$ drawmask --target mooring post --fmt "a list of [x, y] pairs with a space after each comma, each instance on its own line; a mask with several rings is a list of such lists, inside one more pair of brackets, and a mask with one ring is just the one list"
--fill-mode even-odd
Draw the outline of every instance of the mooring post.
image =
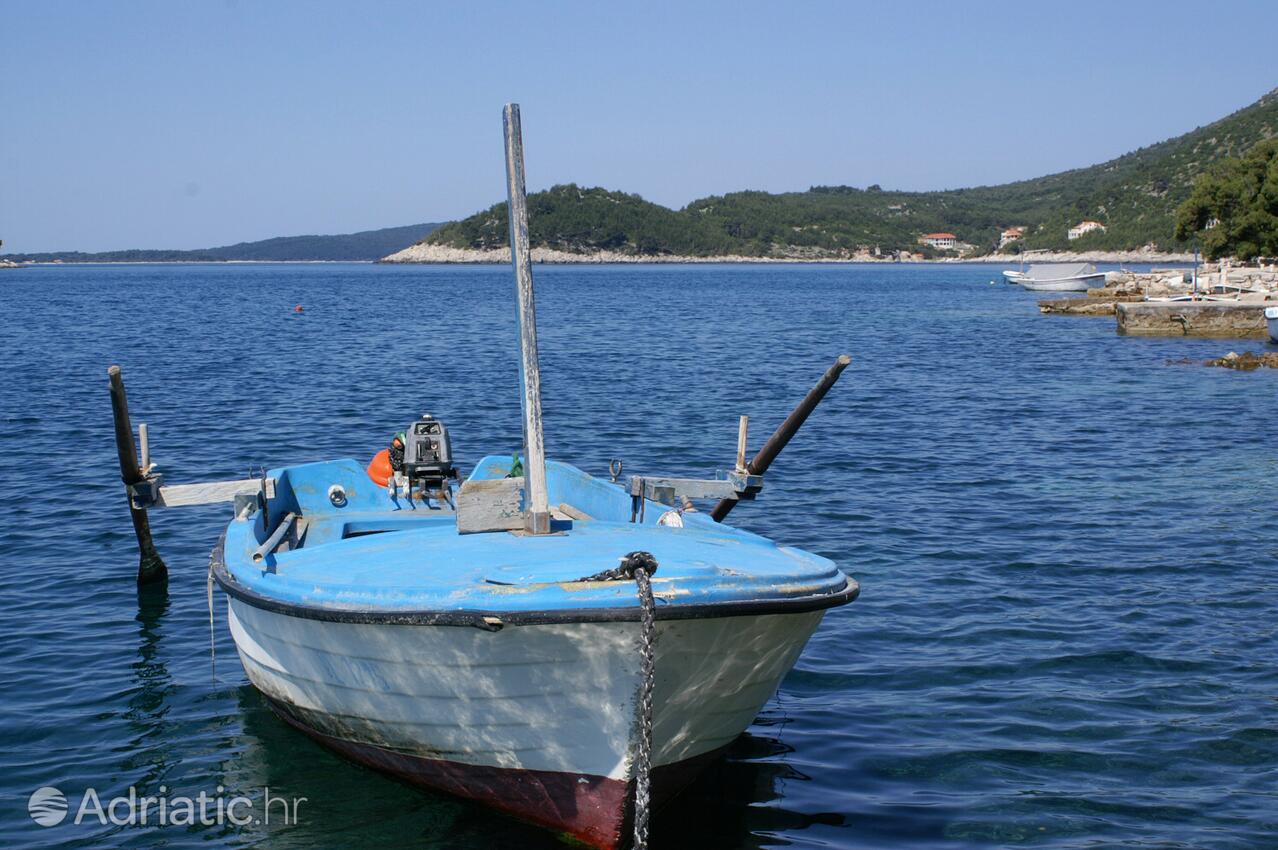
[[530, 252], [524, 164], [519, 105], [508, 102], [503, 111], [508, 198], [508, 210], [511, 252], [517, 287], [521, 364], [521, 399], [525, 444], [525, 531], [534, 534], [546, 534], [551, 530], [545, 465], [534, 291]]
[[[777, 429], [746, 467], [751, 475], [762, 475], [839, 378], [841, 373], [852, 360], [846, 355], [840, 355], [822, 377]], [[711, 518], [721, 522], [737, 503], [737, 499], [722, 499], [711, 512]]]
[[108, 370], [115, 433], [121, 477], [125, 485], [132, 520], [138, 543], [140, 558], [137, 583], [141, 585], [167, 581], [168, 569], [155, 548], [152, 538], [146, 510], [135, 507], [128, 488], [142, 480], [143, 476], [139, 465], [120, 367], [112, 364]]

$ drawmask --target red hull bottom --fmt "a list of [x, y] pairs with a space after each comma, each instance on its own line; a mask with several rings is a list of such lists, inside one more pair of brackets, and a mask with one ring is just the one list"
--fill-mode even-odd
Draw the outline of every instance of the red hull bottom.
[[[600, 776], [533, 770], [507, 769], [409, 755], [335, 737], [315, 729], [284, 704], [268, 697], [268, 702], [286, 722], [349, 759], [425, 787], [475, 801], [600, 850], [613, 850], [629, 844], [633, 809], [629, 783]], [[726, 748], [719, 749], [688, 760], [654, 769], [652, 782], [654, 806], [672, 797]]]

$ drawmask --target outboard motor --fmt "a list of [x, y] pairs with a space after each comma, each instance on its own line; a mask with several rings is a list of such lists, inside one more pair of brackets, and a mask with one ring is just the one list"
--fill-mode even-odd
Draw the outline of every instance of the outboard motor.
[[406, 431], [402, 471], [412, 486], [420, 484], [427, 493], [442, 490], [447, 480], [457, 478], [457, 471], [452, 462], [451, 444], [447, 427], [427, 412]]

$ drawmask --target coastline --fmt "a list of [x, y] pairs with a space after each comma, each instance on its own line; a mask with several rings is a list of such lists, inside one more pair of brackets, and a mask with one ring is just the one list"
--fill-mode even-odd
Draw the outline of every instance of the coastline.
[[[122, 266], [145, 265], [271, 265], [294, 264], [374, 264], [382, 261], [365, 259], [339, 260], [298, 260], [136, 260], [38, 261], [24, 261], [11, 267], [44, 266], [62, 267], [69, 266]], [[1, 262], [0, 267], [4, 267]]]
[[[1014, 254], [994, 254], [969, 258], [913, 259], [901, 260], [864, 254], [833, 256], [806, 255], [782, 257], [766, 257], [731, 255], [708, 256], [648, 255], [641, 256], [610, 251], [575, 253], [539, 247], [531, 250], [532, 262], [540, 264], [861, 264], [867, 263], [964, 264], [1020, 264], [1022, 256]], [[448, 246], [417, 244], [376, 261], [385, 264], [510, 264], [510, 249], [461, 249]], [[1194, 261], [1193, 254], [1139, 249], [1131, 251], [1075, 252], [1035, 253], [1034, 262], [1169, 263], [1189, 263]]]
[[[913, 264], [922, 265], [977, 264], [1015, 266], [1022, 262], [1019, 254], [993, 254], [967, 258], [895, 259], [864, 254], [841, 256], [808, 255], [781, 257], [765, 257], [734, 255], [699, 256], [667, 255], [637, 255], [606, 251], [582, 254], [535, 247], [531, 252], [533, 263], [550, 265], [593, 264], [699, 264], [703, 265], [724, 264]], [[10, 264], [0, 259], [0, 268], [17, 268], [39, 266], [224, 265], [343, 264], [378, 264], [401, 265], [436, 264], [487, 264], [510, 265], [509, 249], [484, 250], [415, 245], [378, 260], [228, 260], [26, 261]], [[1141, 249], [1130, 251], [1034, 253], [1032, 262], [1086, 262], [1116, 264], [1129, 263], [1192, 263], [1195, 257], [1191, 253], [1159, 252]]]

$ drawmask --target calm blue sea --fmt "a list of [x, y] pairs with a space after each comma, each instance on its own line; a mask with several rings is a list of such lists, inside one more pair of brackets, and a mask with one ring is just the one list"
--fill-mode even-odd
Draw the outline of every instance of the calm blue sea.
[[[1033, 294], [991, 281], [999, 270], [980, 266], [537, 267], [548, 452], [600, 475], [614, 456], [630, 471], [703, 475], [732, 461], [738, 414], [751, 414], [756, 446], [841, 351], [855, 358], [840, 384], [772, 470], [762, 500], [736, 509], [733, 522], [834, 559], [864, 586], [860, 600], [831, 612], [777, 696], [730, 752], [654, 822], [653, 847], [1039, 848], [1156, 847], [1254, 848], [1278, 845], [1278, 370], [1242, 373], [1167, 362], [1264, 347], [1259, 342], [1118, 338], [1112, 320], [1039, 316]], [[423, 410], [446, 419], [463, 464], [520, 444], [513, 282], [506, 267], [232, 266], [38, 267], [0, 273], [0, 489], [6, 501], [0, 532], [0, 845], [7, 847], [559, 847], [553, 838], [465, 803], [413, 789], [333, 756], [279, 721], [244, 679], [218, 598], [211, 659], [205, 582], [208, 555], [229, 515], [222, 507], [156, 513], [152, 526], [172, 574], [167, 593], [137, 595], [133, 536], [115, 463], [105, 368], [122, 364], [135, 420], [150, 423], [154, 458], [173, 482], [242, 477], [257, 467], [372, 453]], [[134, 787], [141, 794], [303, 797], [295, 823], [199, 826], [103, 825], [95, 818], [43, 828], [28, 816], [28, 796], [42, 785], [60, 788], [75, 812], [91, 788], [104, 804]]]

